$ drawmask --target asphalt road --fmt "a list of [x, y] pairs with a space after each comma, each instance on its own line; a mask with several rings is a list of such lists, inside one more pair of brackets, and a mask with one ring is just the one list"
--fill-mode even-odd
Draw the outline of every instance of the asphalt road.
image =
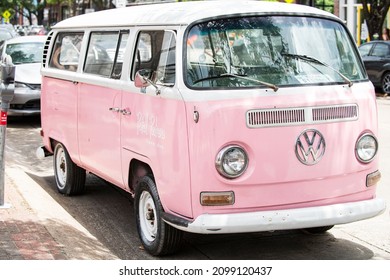
[[[327, 233], [318, 235], [308, 235], [298, 230], [247, 234], [221, 235], [202, 235], [186, 234], [186, 241], [182, 250], [175, 255], [163, 258], [172, 260], [258, 260], [361, 260], [380, 259], [390, 260], [390, 173], [388, 167], [390, 163], [390, 98], [378, 98], [379, 117], [380, 165], [382, 173], [382, 179], [379, 184], [378, 195], [387, 199], [388, 208], [385, 213], [372, 219], [345, 225], [336, 226]], [[158, 259], [147, 254], [142, 248], [136, 230], [132, 199], [128, 194], [92, 175], [87, 176], [87, 193], [81, 196], [73, 197], [62, 196], [56, 192], [52, 166], [52, 156], [39, 161], [35, 155], [35, 150], [41, 143], [39, 118], [17, 118], [9, 117], [8, 121], [6, 145], [6, 163], [7, 167], [22, 169], [57, 203], [93, 235], [110, 252], [119, 259], [126, 260], [135, 259], [139, 260]], [[75, 239], [83, 236], [74, 236]]]

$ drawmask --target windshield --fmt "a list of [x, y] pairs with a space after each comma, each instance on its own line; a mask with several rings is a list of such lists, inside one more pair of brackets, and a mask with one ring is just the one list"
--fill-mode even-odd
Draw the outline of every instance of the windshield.
[[351, 86], [353, 81], [364, 80], [366, 76], [354, 45], [343, 26], [335, 21], [317, 18], [276, 16], [268, 17], [249, 17], [214, 20], [194, 25], [188, 33], [187, 44], [185, 77], [187, 85], [194, 88], [224, 88], [267, 87], [276, 90], [283, 86], [343, 84], [347, 84]]
[[22, 43], [8, 44], [6, 47], [6, 54], [10, 55], [14, 64], [38, 63], [42, 62], [43, 47], [44, 43], [42, 42], [33, 42], [29, 43]]

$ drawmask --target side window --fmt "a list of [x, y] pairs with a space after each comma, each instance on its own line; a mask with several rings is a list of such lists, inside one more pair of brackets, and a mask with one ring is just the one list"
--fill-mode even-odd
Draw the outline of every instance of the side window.
[[81, 43], [84, 35], [81, 31], [76, 33], [59, 33], [57, 36], [54, 47], [51, 57], [50, 61], [49, 66], [53, 68], [62, 69], [75, 72], [77, 69], [80, 55]]
[[136, 59], [141, 63], [150, 62], [150, 61], [152, 57], [152, 50], [151, 35], [147, 33], [140, 33], [140, 34], [137, 47], [137, 55]]
[[101, 76], [119, 79], [121, 75], [123, 60], [123, 56], [128, 36], [128, 32], [120, 32], [117, 31], [113, 32], [92, 32], [89, 41], [86, 60], [84, 68], [84, 72]]
[[176, 73], [175, 69], [176, 67], [175, 62], [176, 40], [175, 33], [171, 31], [165, 31], [161, 46], [158, 66], [156, 72], [156, 80], [163, 84], [170, 85], [174, 85], [175, 81], [175, 73]]
[[385, 57], [389, 55], [389, 50], [388, 46], [384, 44], [378, 43], [374, 48], [372, 52], [372, 56]]
[[362, 57], [363, 56], [368, 56], [372, 46], [372, 44], [365, 44], [367, 45], [362, 45], [359, 47], [359, 51]]
[[150, 74], [150, 79], [155, 83], [167, 85], [173, 85], [175, 81], [176, 66], [175, 62], [176, 44], [176, 35], [174, 31], [159, 30], [157, 31], [144, 31], [139, 33], [131, 76], [133, 81], [137, 71], [142, 70], [147, 70]]

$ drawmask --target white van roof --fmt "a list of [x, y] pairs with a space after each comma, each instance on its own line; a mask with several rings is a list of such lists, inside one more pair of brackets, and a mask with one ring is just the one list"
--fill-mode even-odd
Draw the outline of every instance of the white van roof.
[[134, 6], [101, 11], [73, 17], [62, 21], [55, 25], [53, 29], [61, 28], [100, 27], [140, 25], [187, 25], [195, 21], [203, 19], [235, 14], [275, 14], [279, 13], [288, 14], [311, 15], [322, 15], [334, 18], [338, 18], [330, 13], [314, 8], [308, 6], [275, 2], [232, 0], [225, 0], [223, 1], [201, 1], [185, 2], [165, 3]]

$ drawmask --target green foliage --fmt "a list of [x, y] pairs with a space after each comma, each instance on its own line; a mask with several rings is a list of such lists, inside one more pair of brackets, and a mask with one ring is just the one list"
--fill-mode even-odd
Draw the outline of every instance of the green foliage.
[[12, 2], [14, 1], [4, 0], [0, 0], [0, 13], [2, 13], [6, 10], [10, 10], [8, 9], [12, 8]]
[[[331, 13], [334, 13], [334, 2], [335, 0], [315, 0], [315, 7], [319, 8], [320, 9], [324, 10]], [[339, 0], [336, 0], [337, 1]]]
[[26, 16], [28, 16], [28, 13], [32, 14], [36, 14], [40, 6], [32, 2], [34, 1], [20, 0], [1, 0], [0, 11], [1, 13], [6, 10], [7, 10], [13, 15], [16, 13], [15, 8], [19, 7], [23, 7], [26, 11], [25, 17]]

